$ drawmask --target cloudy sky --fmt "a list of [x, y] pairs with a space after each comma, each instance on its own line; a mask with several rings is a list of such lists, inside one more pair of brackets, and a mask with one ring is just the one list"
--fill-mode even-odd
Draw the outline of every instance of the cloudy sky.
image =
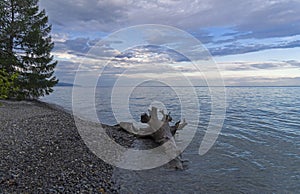
[[[123, 52], [117, 51], [113, 45], [116, 41], [100, 42], [106, 37], [117, 31], [131, 26], [145, 24], [160, 24], [175, 27], [189, 33], [201, 42], [211, 55], [227, 85], [300, 85], [300, 0], [294, 0], [187, 0], [183, 1], [177, 0], [152, 0], [147, 1], [141, 0], [41, 0], [39, 5], [47, 11], [52, 28], [52, 36], [55, 43], [53, 54], [59, 62], [57, 69], [57, 75], [62, 82], [72, 82], [79, 64], [84, 63], [86, 71], [91, 71], [104, 67], [99, 65], [99, 61], [106, 57], [114, 57], [113, 62], [106, 67], [107, 74], [101, 78], [109, 80], [123, 72], [128, 68], [136, 68], [135, 72], [130, 74], [138, 74], [137, 70], [140, 64], [152, 64], [151, 68], [156, 68], [162, 72], [169, 71], [181, 71], [195, 81], [198, 75], [192, 67], [188, 65], [189, 60], [182, 54], [167, 48], [162, 48], [160, 44], [152, 46], [146, 45], [128, 49]], [[101, 46], [101, 52], [96, 53], [98, 57], [90, 55], [90, 49]], [[171, 64], [172, 68], [167, 68]]]

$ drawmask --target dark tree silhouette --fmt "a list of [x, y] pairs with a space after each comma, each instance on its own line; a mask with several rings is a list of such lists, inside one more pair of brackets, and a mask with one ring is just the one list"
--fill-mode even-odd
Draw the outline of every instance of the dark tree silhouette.
[[57, 61], [53, 61], [53, 57], [50, 53], [53, 48], [54, 44], [51, 39], [50, 33], [51, 29], [51, 25], [48, 24], [48, 18], [44, 10], [39, 11], [38, 0], [1, 0], [0, 5], [0, 67], [10, 74], [18, 73], [18, 77], [15, 84], [19, 90], [11, 91], [9, 97], [26, 98], [35, 98], [50, 94], [53, 90], [52, 88], [58, 81], [54, 75], [54, 68], [56, 67]]

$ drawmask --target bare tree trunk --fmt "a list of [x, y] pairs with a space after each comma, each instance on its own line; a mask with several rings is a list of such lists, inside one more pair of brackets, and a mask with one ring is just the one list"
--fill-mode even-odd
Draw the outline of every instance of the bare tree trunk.
[[[132, 123], [124, 122], [120, 122], [120, 126], [126, 130], [134, 134], [138, 137], [143, 138], [151, 138], [156, 142], [163, 146], [164, 146], [166, 154], [169, 155], [170, 159], [175, 157], [173, 157], [174, 153], [178, 153], [177, 155], [179, 154], [179, 150], [177, 148], [176, 143], [174, 139], [174, 136], [177, 131], [183, 129], [187, 124], [184, 119], [182, 123], [181, 124], [179, 120], [175, 125], [175, 126], [170, 127], [169, 122], [173, 121], [169, 114], [166, 114], [162, 111], [159, 112], [163, 115], [163, 119], [159, 120], [157, 114], [157, 109], [156, 107], [152, 107], [152, 109], [148, 111], [150, 115], [144, 114], [141, 117], [141, 121], [148, 124], [148, 127], [139, 129], [135, 128]], [[182, 162], [180, 158], [181, 157], [176, 157], [172, 162], [174, 167], [179, 169], [183, 169]], [[164, 144], [169, 141], [172, 141], [168, 145]]]

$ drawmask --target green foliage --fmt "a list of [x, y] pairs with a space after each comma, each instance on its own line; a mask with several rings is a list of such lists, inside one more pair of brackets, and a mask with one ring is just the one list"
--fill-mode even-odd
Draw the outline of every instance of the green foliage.
[[51, 55], [51, 51], [54, 45], [51, 39], [50, 33], [51, 31], [51, 25], [48, 24], [48, 18], [46, 15], [45, 10], [40, 11], [38, 5], [38, 0], [0, 0], [0, 67], [6, 71], [10, 75], [17, 73], [18, 77], [16, 78], [15, 83], [18, 89], [17, 91], [9, 92], [8, 97], [23, 99], [26, 98], [39, 98], [37, 97], [50, 94], [53, 90], [52, 88], [58, 81], [54, 75], [54, 68], [56, 67], [57, 61], [53, 61], [53, 56]]
[[0, 99], [4, 99], [8, 98], [8, 96], [10, 92], [14, 92], [18, 90], [18, 89], [15, 85], [15, 80], [16, 80], [18, 76], [17, 73], [10, 75], [4, 70], [0, 69]]

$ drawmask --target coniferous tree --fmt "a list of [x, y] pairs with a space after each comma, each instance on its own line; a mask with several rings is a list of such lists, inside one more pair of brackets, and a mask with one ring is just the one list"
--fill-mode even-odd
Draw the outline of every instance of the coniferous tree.
[[9, 97], [28, 98], [38, 98], [36, 97], [47, 95], [53, 91], [52, 88], [58, 81], [54, 75], [54, 69], [58, 61], [53, 61], [53, 57], [50, 53], [54, 45], [51, 39], [50, 33], [51, 31], [51, 25], [48, 24], [48, 18], [44, 10], [40, 11], [38, 5], [38, 0], [1, 0], [0, 5], [0, 44], [1, 48], [0, 53], [0, 67], [4, 69], [7, 73], [12, 74], [17, 72], [18, 76], [16, 83], [18, 89], [17, 92], [11, 92]]

